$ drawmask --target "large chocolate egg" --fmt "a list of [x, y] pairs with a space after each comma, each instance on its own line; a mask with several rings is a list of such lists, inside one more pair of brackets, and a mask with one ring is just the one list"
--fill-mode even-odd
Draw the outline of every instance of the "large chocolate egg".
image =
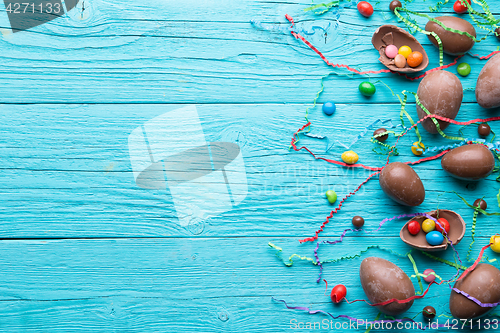
[[488, 61], [482, 69], [478, 77], [476, 88], [476, 99], [479, 105], [485, 108], [494, 108], [500, 106], [500, 54], [497, 54], [490, 59]]
[[473, 319], [482, 316], [494, 308], [492, 307], [482, 307], [459, 292], [460, 290], [473, 297], [482, 303], [495, 303], [500, 302], [500, 270], [489, 264], [482, 263], [477, 265], [475, 269], [467, 275], [463, 279], [456, 282], [454, 286], [459, 291], [451, 290], [450, 301], [449, 300], [451, 314], [455, 317], [461, 319]]
[[487, 147], [481, 144], [474, 144], [470, 145], [466, 145], [458, 147], [450, 151], [443, 156], [441, 162], [442, 168], [454, 177], [459, 179], [468, 180], [478, 180], [486, 177], [491, 174], [495, 166], [495, 160], [493, 155]]
[[422, 182], [418, 175], [409, 165], [399, 162], [393, 162], [384, 167], [381, 172], [379, 178], [379, 183], [383, 191], [393, 200], [401, 204], [409, 206], [418, 206], [425, 200], [425, 190]]
[[[409, 298], [415, 295], [415, 290], [410, 278], [406, 275], [404, 271], [394, 264], [384, 259], [376, 257], [370, 257], [363, 260], [360, 266], [360, 278], [362, 287], [369, 300], [374, 304], [384, 302], [391, 299], [404, 300]], [[380, 306], [376, 306], [380, 311], [388, 315], [398, 315], [408, 310], [413, 305], [413, 300], [405, 303], [392, 302], [386, 305]]]
[[[443, 52], [452, 55], [460, 55], [469, 51], [474, 45], [474, 40], [465, 35], [445, 30], [442, 26], [430, 20], [426, 25], [425, 30], [427, 31], [436, 33], [441, 40], [443, 47]], [[468, 33], [476, 38], [476, 32], [472, 24], [467, 21], [457, 17], [451, 16], [443, 16], [434, 18], [448, 28]], [[438, 43], [432, 35], [428, 35], [429, 40], [438, 48]]]
[[[452, 73], [442, 70], [429, 73], [420, 83], [418, 89], [417, 94], [421, 103], [430, 113], [452, 119], [456, 117], [460, 108], [463, 96], [463, 89], [460, 80]], [[429, 118], [422, 122], [422, 126], [430, 133], [434, 134], [438, 133], [435, 125], [431, 118]], [[417, 103], [417, 113], [420, 120], [427, 115]], [[449, 123], [438, 120], [441, 131], [449, 126]]]

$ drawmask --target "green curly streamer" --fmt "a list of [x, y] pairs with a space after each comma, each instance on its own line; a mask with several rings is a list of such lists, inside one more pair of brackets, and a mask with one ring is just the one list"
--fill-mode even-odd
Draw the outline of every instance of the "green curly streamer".
[[471, 231], [472, 241], [469, 246], [466, 259], [468, 261], [470, 261], [469, 257], [472, 250], [473, 245], [475, 241], [474, 235], [475, 237], [475, 232], [477, 216], [479, 212], [476, 210], [475, 209], [473, 216], [473, 220], [472, 227]]
[[320, 8], [324, 7], [325, 9], [321, 11], [317, 12], [314, 12], [314, 14], [319, 15], [323, 14], [327, 12], [332, 8], [337, 6], [340, 4], [340, 0], [336, 0], [328, 3], [323, 3], [309, 7], [303, 10], [306, 12], [309, 11], [313, 11]]
[[468, 268], [466, 267], [453, 262], [437, 257], [436, 257], [424, 251], [421, 251], [421, 253], [429, 257], [430, 258], [440, 262], [444, 263], [453, 267], [457, 269], [465, 270]]
[[434, 7], [430, 6], [429, 9], [432, 12], [436, 12], [440, 10], [442, 6], [446, 5], [449, 1], [450, 0], [446, 0], [442, 1], [439, 1]]
[[[380, 317], [382, 313], [383, 312], [379, 312], [375, 318], [374, 321], [377, 321]], [[370, 326], [364, 333], [369, 333], [373, 327], [373, 326], [371, 323]]]
[[318, 265], [317, 264], [316, 260], [313, 259], [308, 257], [302, 256], [296, 254], [292, 254], [288, 259], [288, 263], [283, 259], [281, 255], [283, 250], [282, 248], [277, 246], [270, 242], [267, 244], [272, 248], [278, 251], [276, 255], [284, 264], [285, 265], [289, 267], [293, 265], [293, 258], [297, 257], [298, 258], [302, 260], [304, 260], [311, 261], [314, 265]]
[[421, 292], [420, 293], [416, 293], [420, 295], [423, 294], [424, 290], [420, 277], [417, 266], [411, 254], [409, 254], [407, 255], [413, 266], [418, 282], [419, 286], [421, 290]]

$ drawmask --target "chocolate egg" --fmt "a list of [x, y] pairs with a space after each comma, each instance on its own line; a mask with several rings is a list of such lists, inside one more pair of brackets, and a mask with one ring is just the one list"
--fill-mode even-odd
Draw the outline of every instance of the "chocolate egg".
[[476, 99], [479, 105], [485, 108], [494, 108], [500, 106], [500, 54], [497, 54], [490, 59], [488, 61], [482, 69], [478, 77], [476, 87]]
[[[404, 300], [409, 298], [415, 295], [415, 289], [410, 279], [403, 270], [391, 262], [381, 258], [375, 257], [370, 257], [363, 260], [360, 266], [360, 278], [362, 287], [366, 295], [370, 301], [375, 304], [384, 302], [391, 299]], [[388, 315], [398, 315], [408, 310], [413, 305], [413, 300], [406, 303], [393, 302], [382, 306], [376, 306], [380, 311]]]
[[[417, 92], [419, 99], [422, 104], [430, 113], [449, 118], [454, 119], [457, 115], [460, 108], [463, 96], [463, 90], [462, 85], [457, 76], [452, 73], [442, 70], [429, 73], [420, 83]], [[438, 133], [435, 125], [431, 118], [429, 118], [422, 122], [422, 126], [430, 133], [434, 134]], [[417, 113], [420, 120], [427, 115], [417, 103]], [[449, 123], [438, 120], [441, 130], [443, 130], [449, 126]]]
[[[392, 71], [399, 72], [417, 72], [426, 68], [429, 62], [428, 56], [421, 44], [417, 41], [415, 37], [406, 31], [394, 25], [383, 25], [376, 30], [372, 38], [372, 45], [378, 50], [380, 55], [379, 60], [380, 62]], [[409, 46], [412, 51], [417, 51], [421, 53], [423, 57], [422, 63], [416, 67], [411, 67], [405, 63], [404, 67], [400, 68], [396, 66], [395, 59], [388, 58], [385, 52], [385, 48], [389, 45], [395, 45], [398, 49], [402, 46]]]
[[472, 144], [455, 148], [447, 153], [442, 157], [441, 164], [442, 168], [454, 177], [459, 179], [468, 180], [478, 180], [486, 177], [491, 174], [495, 166], [495, 160], [493, 155], [487, 147], [481, 144]]
[[[408, 226], [411, 221], [415, 221], [421, 225], [427, 218], [426, 216], [416, 216], [409, 220], [402, 228], [400, 232], [400, 238], [407, 244], [412, 247], [423, 251], [430, 252], [446, 250], [449, 244], [445, 238], [441, 244], [432, 246], [427, 241], [425, 232], [420, 232], [416, 235], [412, 235], [409, 231]], [[447, 235], [454, 246], [460, 242], [463, 238], [466, 230], [466, 225], [462, 217], [454, 211], [440, 209], [437, 211], [433, 211], [426, 213], [436, 219], [440, 218], [444, 218], [450, 223], [450, 228]]]
[[416, 172], [409, 165], [399, 162], [393, 162], [384, 167], [381, 172], [379, 178], [379, 184], [383, 191], [393, 200], [401, 204], [409, 206], [418, 206], [425, 200], [425, 190], [421, 180]]
[[[445, 30], [442, 26], [430, 20], [426, 25], [425, 30], [427, 31], [436, 33], [441, 40], [443, 47], [443, 52], [452, 55], [460, 55], [469, 51], [474, 45], [474, 40], [465, 35]], [[476, 32], [473, 26], [467, 21], [457, 17], [451, 16], [443, 16], [435, 18], [448, 28], [468, 33], [476, 38]], [[438, 48], [438, 43], [432, 35], [428, 35], [429, 40]]]
[[[500, 270], [489, 264], [482, 263], [477, 265], [475, 269], [467, 274], [464, 278], [456, 282], [454, 287], [460, 291], [464, 292], [480, 301], [482, 303], [496, 303], [500, 301]], [[460, 319], [473, 319], [482, 316], [494, 308], [492, 307], [482, 307], [462, 294], [452, 290], [449, 303], [450, 305], [450, 311], [453, 316]]]

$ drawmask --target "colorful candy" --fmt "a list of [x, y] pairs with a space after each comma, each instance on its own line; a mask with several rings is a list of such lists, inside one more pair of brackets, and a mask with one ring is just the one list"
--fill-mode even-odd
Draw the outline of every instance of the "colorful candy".
[[417, 221], [413, 220], [408, 225], [408, 231], [413, 235], [417, 235], [420, 231], [421, 228], [419, 223]]
[[[434, 246], [442, 244], [444, 237], [440, 232], [436, 231], [430, 231], [426, 236], [427, 243]], [[499, 250], [500, 252], [500, 249]]]
[[360, 14], [366, 17], [370, 17], [373, 14], [374, 10], [371, 4], [366, 1], [362, 1], [358, 3], [357, 8]]
[[326, 197], [329, 203], [331, 204], [335, 203], [337, 199], [337, 195], [335, 191], [331, 190], [328, 190], [326, 193]]
[[336, 106], [333, 102], [329, 101], [323, 104], [322, 109], [325, 114], [330, 116], [331, 115], [336, 111]]
[[500, 253], [500, 237], [499, 235], [495, 235], [490, 238], [490, 242], [491, 246], [490, 247], [494, 252], [499, 253]]
[[423, 221], [422, 226], [422, 230], [426, 233], [428, 233], [434, 230], [435, 230], [435, 222], [431, 219], [427, 219]]
[[412, 52], [407, 58], [407, 62], [410, 67], [417, 67], [421, 64], [423, 60], [423, 56], [422, 53], [418, 52], [414, 51], [416, 52]]
[[471, 71], [471, 66], [467, 63], [460, 63], [457, 67], [457, 73], [463, 77], [465, 77], [469, 75]]
[[394, 59], [394, 61], [395, 65], [399, 68], [404, 68], [406, 65], [406, 59], [403, 55], [399, 54], [398, 53]]
[[412, 147], [411, 148], [412, 153], [417, 156], [418, 156], [422, 155], [425, 149], [425, 145], [421, 142], [420, 143], [417, 141], [418, 142], [414, 142]]
[[332, 302], [337, 303], [341, 302], [346, 296], [346, 287], [343, 285], [339, 284], [334, 287], [331, 292], [331, 298]]
[[458, 0], [454, 3], [453, 7], [454, 11], [458, 14], [462, 14], [467, 12], [468, 9], [466, 5], [465, 5], [461, 3], [467, 1], [470, 6], [471, 2], [470, 0]]
[[485, 201], [482, 199], [476, 199], [473, 204], [473, 206], [478, 207], [483, 210], [486, 210], [487, 209], [487, 205], [486, 201]]
[[408, 46], [404, 45], [399, 48], [398, 53], [402, 55], [406, 58], [408, 58], [408, 57], [412, 52], [411, 48]]
[[351, 150], [352, 151], [348, 151], [344, 152], [341, 156], [341, 159], [347, 164], [354, 164], [358, 161], [359, 157], [358, 156], [355, 152]]
[[481, 123], [478, 127], [478, 133], [479, 135], [484, 137], [488, 136], [491, 132], [491, 127], [486, 123]]
[[436, 221], [439, 222], [435, 224], [435, 229], [439, 232], [443, 233], [443, 227], [446, 232], [446, 234], [448, 234], [450, 230], [450, 225], [448, 221], [444, 218], [440, 218]]
[[364, 223], [364, 218], [360, 216], [354, 216], [352, 219], [352, 224], [358, 229], [363, 227]]
[[394, 45], [390, 44], [392, 45], [388, 45], [385, 49], [385, 53], [388, 58], [393, 59], [395, 58], [398, 53], [398, 48]]
[[402, 8], [402, 5], [400, 1], [398, 0], [395, 0], [391, 1], [391, 2], [389, 6], [390, 11], [394, 12], [396, 8]]
[[360, 84], [358, 88], [361, 94], [365, 96], [369, 97], [375, 94], [376, 90], [376, 87], [370, 82], [366, 81], [361, 83]]
[[424, 281], [428, 283], [430, 283], [435, 280], [436, 276], [433, 274], [431, 273], [435, 273], [435, 271], [431, 269], [425, 269], [423, 273], [424, 277]]
[[[373, 136], [387, 132], [388, 131], [384, 128], [380, 128], [373, 132]], [[383, 142], [387, 140], [388, 138], [388, 134], [387, 134], [380, 136], [376, 138], [379, 142]]]
[[427, 306], [423, 309], [422, 313], [425, 318], [431, 319], [435, 317], [436, 315], [436, 309], [431, 306]]

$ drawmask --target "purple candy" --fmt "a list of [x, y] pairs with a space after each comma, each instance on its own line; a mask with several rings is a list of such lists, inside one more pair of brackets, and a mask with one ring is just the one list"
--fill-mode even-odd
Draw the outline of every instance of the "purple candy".
[[394, 45], [388, 45], [385, 49], [385, 53], [388, 58], [393, 59], [395, 58], [398, 53], [398, 48]]
[[[430, 269], [426, 269], [423, 273], [424, 276], [426, 276], [428, 277], [424, 277], [424, 281], [428, 283], [430, 283], [435, 280], [436, 277], [433, 275], [429, 275], [431, 273], [435, 273], [434, 270]], [[427, 276], [428, 274], [429, 276]]]

